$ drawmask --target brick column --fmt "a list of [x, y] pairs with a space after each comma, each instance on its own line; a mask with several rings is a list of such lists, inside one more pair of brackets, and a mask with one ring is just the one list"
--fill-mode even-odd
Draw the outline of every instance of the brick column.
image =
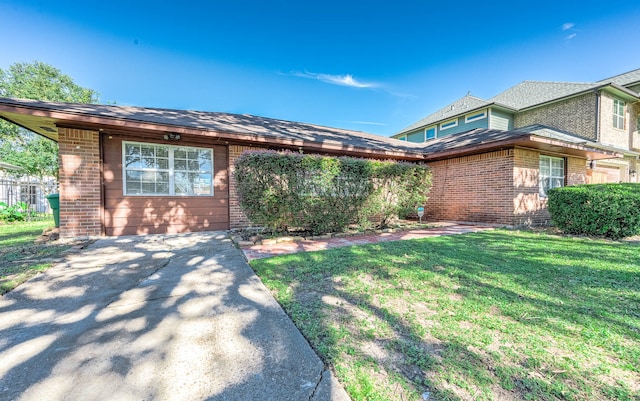
[[101, 235], [101, 211], [102, 207], [101, 192], [99, 135], [98, 131], [65, 128], [59, 128], [59, 173], [60, 195], [60, 237], [84, 237]]
[[235, 160], [240, 156], [242, 152], [249, 150], [265, 150], [257, 147], [246, 146], [230, 145], [229, 148], [229, 206], [230, 222], [230, 227], [235, 228], [248, 227], [252, 225], [241, 209], [238, 197], [236, 181], [234, 177], [235, 165]]

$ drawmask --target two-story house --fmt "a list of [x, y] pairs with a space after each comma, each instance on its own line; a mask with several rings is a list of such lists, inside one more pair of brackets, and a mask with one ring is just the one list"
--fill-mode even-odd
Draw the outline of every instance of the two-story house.
[[424, 142], [428, 151], [430, 141], [476, 129], [485, 129], [509, 131], [523, 131], [545, 136], [560, 136], [573, 139], [579, 143], [583, 139], [593, 146], [623, 154], [624, 158], [608, 159], [595, 162], [587, 161], [587, 183], [610, 182], [639, 182], [640, 128], [640, 69], [592, 83], [548, 82], [525, 81], [487, 100], [480, 99], [469, 94], [409, 126], [392, 137], [410, 142]]

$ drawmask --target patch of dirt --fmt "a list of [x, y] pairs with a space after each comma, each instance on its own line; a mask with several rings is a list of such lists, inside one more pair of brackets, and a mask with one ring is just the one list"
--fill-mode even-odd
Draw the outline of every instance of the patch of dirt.
[[95, 239], [59, 239], [59, 229], [52, 229], [45, 232], [31, 244], [3, 247], [0, 250], [0, 284], [12, 282], [23, 282], [27, 279], [42, 272], [40, 268], [36, 269], [32, 268], [38, 265], [50, 264], [54, 264], [62, 261], [67, 254], [79, 252], [95, 241]]

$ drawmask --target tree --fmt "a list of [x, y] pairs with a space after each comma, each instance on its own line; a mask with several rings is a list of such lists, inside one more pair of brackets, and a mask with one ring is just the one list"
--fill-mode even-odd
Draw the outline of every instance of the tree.
[[[0, 69], [0, 97], [11, 97], [38, 100], [80, 103], [98, 103], [98, 93], [93, 90], [82, 87], [74, 83], [71, 77], [62, 73], [59, 69], [42, 62], [35, 61], [31, 63], [15, 63], [6, 70]], [[52, 176], [58, 177], [58, 144], [49, 139], [33, 133], [8, 122], [0, 120], [0, 159], [23, 168], [20, 173], [37, 177], [42, 181], [43, 177]]]

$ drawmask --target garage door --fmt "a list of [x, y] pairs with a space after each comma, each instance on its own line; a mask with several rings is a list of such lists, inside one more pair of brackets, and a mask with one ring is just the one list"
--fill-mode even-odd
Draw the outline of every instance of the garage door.
[[179, 141], [156, 141], [128, 136], [108, 134], [102, 136], [103, 153], [104, 201], [104, 226], [107, 235], [133, 235], [223, 230], [229, 228], [227, 147], [223, 146], [212, 146], [183, 139]]

